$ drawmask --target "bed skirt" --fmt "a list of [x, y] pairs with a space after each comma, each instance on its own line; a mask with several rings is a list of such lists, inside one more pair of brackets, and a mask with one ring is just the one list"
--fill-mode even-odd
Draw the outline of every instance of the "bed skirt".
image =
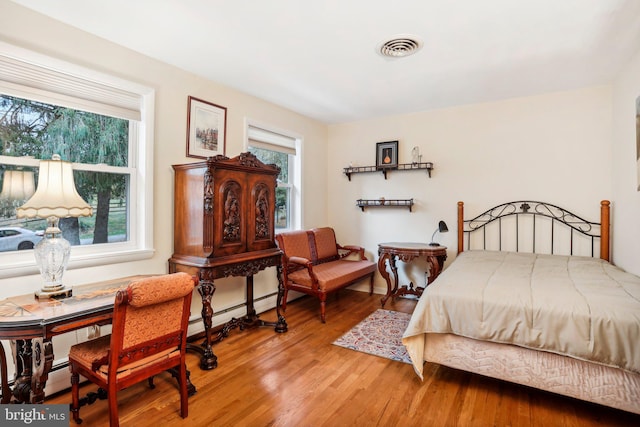
[[480, 341], [451, 334], [426, 333], [424, 345], [424, 357], [426, 361], [519, 384], [635, 413], [640, 415], [640, 374], [616, 368], [543, 351], [537, 351], [512, 345]]

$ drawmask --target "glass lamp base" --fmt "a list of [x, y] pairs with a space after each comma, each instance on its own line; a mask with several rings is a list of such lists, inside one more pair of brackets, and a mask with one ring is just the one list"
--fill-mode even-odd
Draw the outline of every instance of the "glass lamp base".
[[45, 231], [43, 239], [38, 242], [34, 248], [34, 253], [39, 270], [44, 281], [42, 288], [35, 292], [36, 298], [52, 298], [68, 296], [71, 294], [71, 289], [66, 287], [62, 283], [62, 278], [68, 262], [70, 251], [70, 244], [62, 235], [62, 233], [58, 226], [59, 218], [50, 216], [47, 220], [48, 225]]
[[64, 298], [68, 297], [72, 295], [72, 289], [64, 286], [56, 289], [52, 289], [44, 288], [35, 292], [36, 298], [41, 299], [60, 298]]

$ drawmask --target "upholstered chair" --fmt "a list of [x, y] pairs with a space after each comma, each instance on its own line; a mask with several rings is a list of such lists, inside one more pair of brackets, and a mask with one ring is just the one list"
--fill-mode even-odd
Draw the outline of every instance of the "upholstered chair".
[[111, 334], [72, 346], [69, 355], [69, 362], [71, 373], [72, 397], [71, 412], [76, 423], [80, 423], [79, 374], [107, 391], [110, 426], [119, 426], [117, 391], [148, 378], [149, 384], [153, 388], [153, 376], [169, 369], [177, 371], [180, 396], [180, 416], [186, 418], [188, 413], [187, 373], [185, 359], [186, 340], [192, 293], [197, 280], [186, 273], [176, 273], [147, 277], [133, 282], [116, 293]]

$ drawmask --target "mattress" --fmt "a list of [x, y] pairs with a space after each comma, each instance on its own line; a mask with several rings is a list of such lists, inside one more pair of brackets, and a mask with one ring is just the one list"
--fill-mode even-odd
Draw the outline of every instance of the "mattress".
[[488, 251], [469, 251], [459, 254], [455, 261], [425, 290], [417, 305], [403, 338], [417, 374], [422, 378], [426, 333], [453, 334], [477, 340], [514, 345], [557, 354], [625, 370], [636, 374], [640, 374], [640, 347], [637, 342], [640, 332], [640, 279], [600, 259], [583, 257]]

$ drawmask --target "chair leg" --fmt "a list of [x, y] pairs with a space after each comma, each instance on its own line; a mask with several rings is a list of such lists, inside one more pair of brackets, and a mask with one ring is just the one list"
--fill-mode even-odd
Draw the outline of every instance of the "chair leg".
[[153, 389], [155, 388], [154, 381], [154, 376], [152, 376], [148, 378], [148, 382], [149, 388]]
[[117, 390], [115, 384], [110, 383], [108, 386], [108, 392], [107, 390], [108, 398], [108, 403], [110, 423], [110, 427], [119, 427], [119, 423], [117, 395]]
[[374, 283], [374, 276], [375, 275], [371, 274], [370, 279], [370, 290], [369, 294], [370, 296], [373, 295]]
[[71, 411], [74, 422], [78, 424], [82, 423], [82, 420], [79, 416], [79, 411], [80, 407], [79, 400], [79, 374], [75, 370], [73, 364], [70, 364], [71, 376], [71, 394], [72, 396]]
[[283, 312], [286, 311], [287, 300], [288, 294], [288, 289], [284, 287], [283, 298], [281, 302], [281, 308]]
[[321, 319], [322, 323], [326, 323], [326, 294], [324, 295], [322, 295], [320, 299], [320, 311]]
[[181, 363], [179, 370], [179, 377], [180, 399], [180, 414], [182, 418], [186, 418], [188, 415], [188, 401], [187, 378], [187, 374], [186, 363]]

